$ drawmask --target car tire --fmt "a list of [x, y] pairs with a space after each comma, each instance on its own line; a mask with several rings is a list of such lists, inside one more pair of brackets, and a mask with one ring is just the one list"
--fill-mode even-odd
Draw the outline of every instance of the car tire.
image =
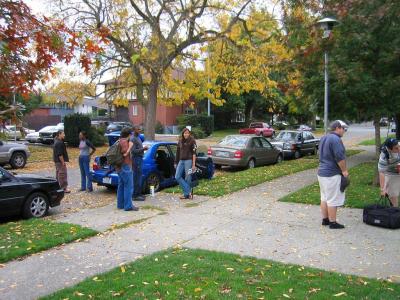
[[24, 204], [23, 211], [23, 217], [27, 219], [30, 218], [39, 218], [44, 217], [47, 213], [49, 209], [49, 205], [48, 198], [45, 194], [41, 193], [34, 193], [30, 195], [29, 195], [27, 199]]
[[255, 159], [251, 158], [248, 162], [247, 165], [247, 169], [250, 169], [255, 168]]
[[318, 148], [316, 147], [314, 147], [312, 154], [315, 155], [317, 155], [318, 151]]
[[9, 162], [12, 168], [15, 169], [22, 168], [25, 166], [26, 162], [26, 155], [22, 152], [17, 152], [13, 153]]
[[156, 173], [150, 173], [146, 180], [146, 193], [150, 193], [150, 186], [153, 185], [154, 185], [154, 191], [157, 192], [160, 190], [160, 185], [161, 181], [160, 176]]
[[301, 154], [299, 150], [296, 150], [294, 154], [294, 158], [297, 159], [299, 159], [301, 156]]
[[282, 163], [283, 159], [283, 155], [281, 154], [280, 153], [277, 157], [276, 161], [274, 162], [277, 164]]

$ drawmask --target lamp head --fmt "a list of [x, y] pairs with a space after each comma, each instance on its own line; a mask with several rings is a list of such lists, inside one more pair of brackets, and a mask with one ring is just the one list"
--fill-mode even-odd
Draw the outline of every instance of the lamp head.
[[339, 23], [336, 19], [326, 17], [328, 18], [324, 18], [318, 21], [317, 24], [325, 31], [331, 31], [335, 25], [337, 25]]

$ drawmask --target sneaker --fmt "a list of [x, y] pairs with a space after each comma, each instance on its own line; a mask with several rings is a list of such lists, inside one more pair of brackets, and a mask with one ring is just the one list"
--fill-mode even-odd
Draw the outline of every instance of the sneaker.
[[345, 226], [336, 222], [330, 222], [329, 227], [331, 229], [341, 229], [345, 228]]
[[330, 223], [329, 218], [323, 218], [322, 221], [322, 225], [325, 226], [330, 225]]
[[133, 200], [135, 201], [145, 201], [145, 197], [141, 195], [137, 197], [134, 197]]
[[139, 209], [139, 208], [134, 206], [134, 207], [124, 210], [126, 211], [138, 211]]

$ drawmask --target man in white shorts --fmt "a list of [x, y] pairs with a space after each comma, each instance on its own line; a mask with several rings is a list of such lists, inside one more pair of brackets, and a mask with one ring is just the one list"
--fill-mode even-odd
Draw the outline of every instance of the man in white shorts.
[[334, 229], [343, 229], [345, 226], [336, 222], [337, 207], [343, 206], [345, 199], [345, 192], [340, 190], [342, 178], [342, 174], [347, 180], [348, 176], [348, 172], [346, 164], [345, 148], [341, 139], [349, 126], [346, 123], [340, 120], [336, 120], [330, 125], [331, 132], [321, 138], [319, 149], [319, 158], [318, 179], [320, 187], [321, 201], [322, 225], [329, 225], [329, 228]]

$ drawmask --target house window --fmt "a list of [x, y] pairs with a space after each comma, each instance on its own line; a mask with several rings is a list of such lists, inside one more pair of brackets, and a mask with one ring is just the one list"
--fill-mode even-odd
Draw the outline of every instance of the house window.
[[132, 112], [133, 116], [138, 116], [138, 105], [133, 105], [132, 108]]
[[234, 112], [231, 116], [231, 123], [244, 123], [245, 121], [245, 115], [243, 110], [238, 110]]

